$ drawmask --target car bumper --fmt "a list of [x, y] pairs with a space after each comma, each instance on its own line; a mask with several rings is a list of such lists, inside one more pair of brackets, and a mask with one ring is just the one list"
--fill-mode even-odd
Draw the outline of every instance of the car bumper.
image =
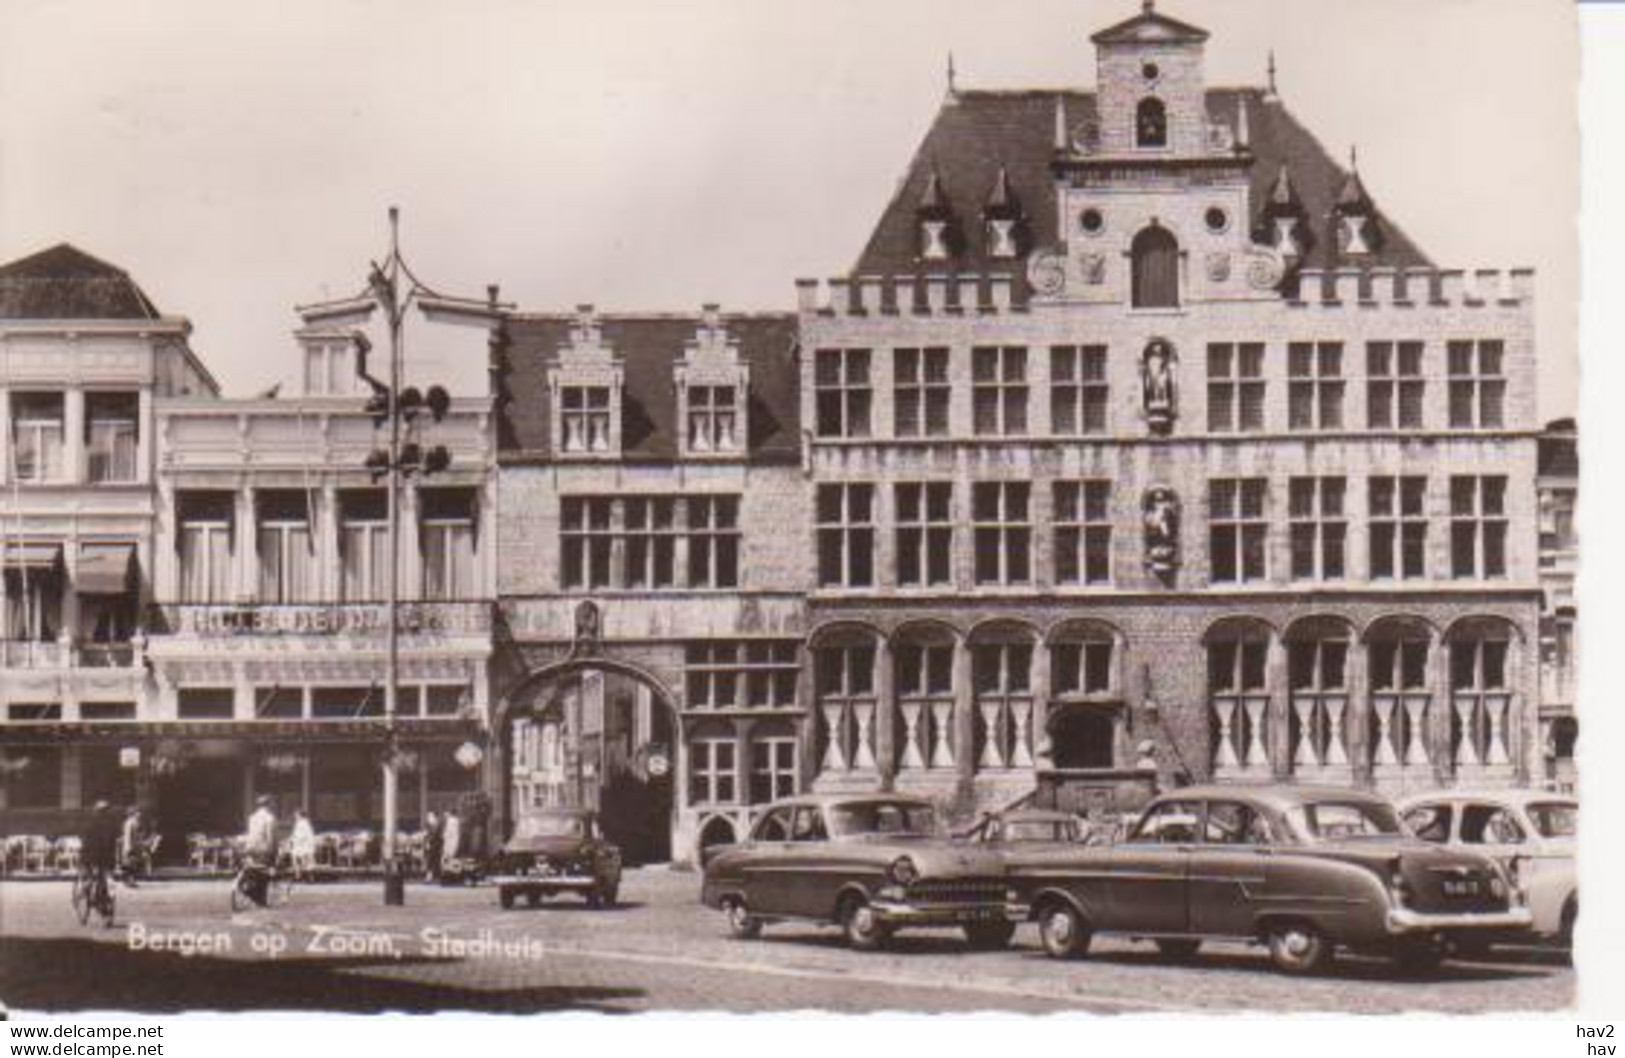
[[1492, 931], [1523, 931], [1532, 928], [1533, 916], [1527, 907], [1519, 907], [1500, 912], [1448, 914], [1424, 912], [1403, 908], [1390, 909], [1387, 914], [1387, 929], [1390, 934], [1398, 935], [1427, 932]]
[[960, 925], [985, 922], [1021, 922], [1025, 908], [1012, 904], [928, 905], [883, 900], [875, 900], [871, 906], [878, 918], [888, 925], [903, 926]]
[[502, 888], [514, 888], [560, 890], [586, 890], [595, 888], [598, 883], [594, 877], [577, 875], [518, 875], [508, 874], [491, 877], [486, 880]]

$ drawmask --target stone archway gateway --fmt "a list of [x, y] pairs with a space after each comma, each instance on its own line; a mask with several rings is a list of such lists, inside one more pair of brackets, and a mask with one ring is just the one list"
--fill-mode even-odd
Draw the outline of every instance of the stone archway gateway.
[[489, 772], [499, 834], [507, 835], [522, 817], [554, 807], [587, 807], [597, 811], [607, 836], [620, 847], [628, 864], [662, 862], [672, 858], [683, 753], [675, 703], [661, 681], [635, 666], [599, 657], [567, 660], [532, 672], [499, 703], [492, 736], [498, 752]]

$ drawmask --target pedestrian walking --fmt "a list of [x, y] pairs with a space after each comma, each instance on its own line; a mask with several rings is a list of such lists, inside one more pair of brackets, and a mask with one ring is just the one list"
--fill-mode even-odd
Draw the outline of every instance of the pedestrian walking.
[[424, 857], [425, 878], [430, 881], [438, 881], [441, 874], [441, 859], [443, 843], [442, 821], [440, 816], [431, 810], [425, 817]]
[[296, 809], [294, 815], [294, 820], [290, 836], [290, 850], [295, 878], [300, 881], [308, 881], [312, 875], [316, 852], [316, 837], [312, 824], [303, 809]]
[[443, 879], [447, 873], [456, 874], [460, 871], [457, 864], [461, 843], [461, 819], [455, 811], [448, 811], [444, 819], [442, 834], [441, 875]]

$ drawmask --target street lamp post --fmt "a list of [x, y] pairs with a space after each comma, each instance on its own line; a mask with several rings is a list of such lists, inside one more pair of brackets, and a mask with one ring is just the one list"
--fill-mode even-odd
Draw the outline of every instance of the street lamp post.
[[377, 309], [384, 310], [389, 338], [387, 383], [368, 374], [364, 363], [371, 344], [358, 329], [351, 334], [358, 353], [358, 373], [374, 390], [365, 407], [377, 427], [387, 426], [387, 443], [369, 452], [364, 464], [375, 480], [386, 478], [387, 513], [386, 646], [381, 775], [383, 810], [381, 850], [385, 905], [404, 905], [404, 875], [398, 852], [399, 687], [400, 565], [400, 495], [403, 479], [414, 475], [429, 476], [450, 468], [450, 454], [439, 444], [425, 451], [415, 440], [403, 444], [402, 426], [412, 426], [425, 411], [439, 423], [451, 405], [448, 391], [439, 385], [430, 386], [426, 395], [404, 383], [403, 331], [406, 315], [414, 303], [427, 315], [489, 324], [499, 319], [506, 306], [497, 301], [497, 287], [491, 286], [488, 301], [444, 296], [417, 279], [401, 254], [399, 244], [399, 209], [389, 208], [390, 249], [382, 264], [372, 261], [365, 292], [352, 298], [300, 308], [306, 323], [362, 323]]

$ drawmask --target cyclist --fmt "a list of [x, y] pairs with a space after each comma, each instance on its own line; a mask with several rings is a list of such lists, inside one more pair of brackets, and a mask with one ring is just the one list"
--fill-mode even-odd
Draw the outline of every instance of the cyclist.
[[240, 883], [249, 897], [260, 906], [266, 905], [270, 878], [276, 864], [277, 844], [276, 829], [277, 823], [271, 795], [260, 795], [256, 800], [256, 808], [248, 819], [244, 842], [245, 869]]
[[120, 822], [107, 800], [98, 800], [81, 834], [81, 876], [89, 881], [95, 906], [103, 906], [107, 901], [109, 879], [117, 865]]

